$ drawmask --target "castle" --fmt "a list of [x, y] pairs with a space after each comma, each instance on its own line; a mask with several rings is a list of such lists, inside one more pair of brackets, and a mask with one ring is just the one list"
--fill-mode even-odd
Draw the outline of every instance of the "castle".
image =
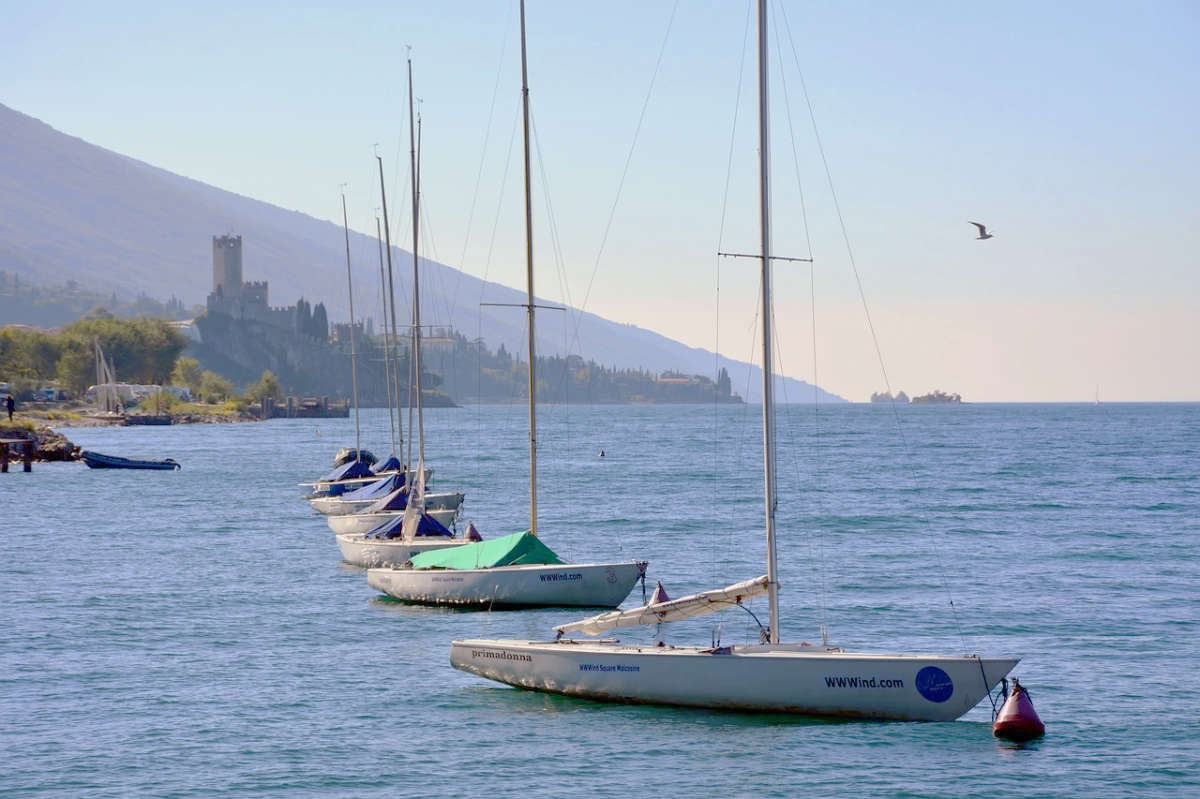
[[271, 308], [268, 303], [268, 285], [266, 281], [242, 282], [242, 235], [220, 235], [212, 238], [213, 264], [213, 291], [207, 297], [207, 310], [210, 315], [222, 315], [236, 319], [251, 320], [291, 331], [295, 323], [296, 306]]

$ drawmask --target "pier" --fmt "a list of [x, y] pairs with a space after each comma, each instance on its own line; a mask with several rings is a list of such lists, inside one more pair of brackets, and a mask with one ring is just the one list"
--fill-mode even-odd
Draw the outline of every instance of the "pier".
[[24, 472], [31, 472], [35, 441], [28, 439], [17, 438], [13, 439], [0, 439], [0, 473], [9, 472], [10, 454], [15, 455], [18, 451], [21, 452], [21, 460]]
[[350, 400], [343, 400], [331, 402], [328, 397], [312, 398], [298, 398], [290, 395], [285, 402], [276, 402], [269, 398], [262, 399], [258, 404], [258, 413], [261, 419], [282, 418], [344, 418], [349, 416]]

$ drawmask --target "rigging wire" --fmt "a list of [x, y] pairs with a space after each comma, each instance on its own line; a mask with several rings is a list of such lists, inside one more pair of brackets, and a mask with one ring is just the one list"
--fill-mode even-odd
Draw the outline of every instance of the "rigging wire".
[[[485, 299], [489, 276], [504, 202], [504, 196], [512, 160], [512, 156], [518, 129], [517, 124], [520, 118], [520, 103], [513, 117], [510, 134], [510, 138], [505, 159], [490, 238], [484, 264], [484, 270], [480, 285], [479, 300], [477, 304], [477, 341], [482, 341], [482, 331], [483, 303]], [[477, 441], [482, 440], [483, 429], [482, 414], [482, 403], [476, 402]], [[482, 366], [481, 353], [477, 353], [477, 397], [482, 397]], [[475, 458], [475, 480], [479, 480], [479, 458]]]
[[[781, 7], [779, 11], [786, 31], [812, 126], [814, 136], [827, 180], [847, 255], [852, 271], [886, 390], [891, 395], [892, 391], [877, 333], [871, 315], [865, 292], [833, 181], [832, 174], [815, 118], [815, 113], [799, 63], [798, 54], [785, 10]], [[941, 553], [934, 547], [933, 554], [948, 601], [954, 623], [964, 648], [968, 648], [956, 605], [950, 589]], [[913, 461], [912, 451], [894, 401], [889, 403], [897, 431], [902, 443], [910, 479], [915, 488], [919, 483]], [[915, 512], [927, 529], [932, 527], [925, 513], [918, 508]]]
[[[674, 1], [663, 38], [630, 145], [601, 239], [580, 311], [586, 308], [606, 245], [623, 189], [631, 164], [654, 88], [662, 63], [680, 0]], [[573, 340], [577, 346], [579, 339], [579, 324], [574, 329]]]
[[[500, 52], [495, 73], [495, 78], [481, 150], [480, 159], [468, 214], [468, 218], [464, 235], [462, 248], [458, 260], [459, 279], [456, 281], [450, 303], [450, 307], [454, 307], [458, 292], [461, 285], [461, 277], [465, 263], [472, 230], [493, 128], [503, 69], [504, 58], [507, 50], [508, 36], [502, 34]], [[512, 14], [511, 4], [505, 4], [508, 6], [502, 31], [507, 32], [511, 24]]]
[[[546, 216], [556, 274], [563, 299], [565, 312], [570, 319], [574, 319], [577, 312], [572, 306], [569, 285], [566, 275], [565, 263], [547, 174], [545, 168], [545, 159], [542, 154], [533, 105], [531, 97], [530, 106], [530, 124]], [[571, 452], [570, 425], [570, 403], [563, 401], [562, 406], [567, 453]], [[563, 323], [562, 327], [564, 352], [569, 356], [572, 350], [570, 332], [572, 325]], [[559, 388], [564, 398], [569, 388], [569, 379], [568, 370], [564, 368], [559, 377]], [[570, 500], [575, 495], [568, 473], [564, 495]], [[542, 437], [548, 444], [551, 439], [543, 429]], [[574, 328], [578, 329], [577, 319]], [[568, 512], [572, 509], [568, 503]]]
[[[796, 136], [782, 46], [779, 40], [779, 26], [774, 26], [775, 48], [789, 134], [790, 146], [793, 159], [794, 177], [798, 193], [807, 254], [809, 259], [812, 376], [813, 382], [812, 421], [813, 425], [811, 471], [813, 488], [811, 504], [819, 516], [826, 515], [827, 507], [820, 487], [823, 483], [820, 416], [820, 394], [818, 376], [815, 276], [811, 228], [807, 214], [807, 205], [803, 182], [800, 175], [799, 157], [796, 145]], [[827, 580], [824, 544], [823, 525], [813, 524], [805, 537], [808, 544], [810, 561], [818, 564], [817, 575], [818, 610], [820, 627], [823, 632], [827, 629]], [[785, 416], [791, 430], [795, 429], [787, 391], [787, 381], [782, 381], [782, 391], [784, 398]], [[787, 374], [783, 364], [783, 348], [777, 328], [774, 333], [780, 374]], [[792, 465], [798, 484], [801, 473], [797, 450], [790, 449]]]
[[[716, 252], [724, 251], [724, 240], [736, 139], [737, 124], [739, 117], [745, 73], [745, 65], [748, 46], [752, 5], [747, 2], [739, 70], [732, 117], [724, 187]], [[715, 286], [716, 295], [714, 313], [714, 377], [720, 374], [720, 321], [721, 255], [715, 255]], [[719, 434], [720, 424], [719, 404], [714, 391], [713, 444], [713, 479], [715, 492], [719, 492], [722, 486], [722, 475], [719, 467], [721, 450]], [[713, 526], [710, 541], [711, 555], [709, 559], [712, 581], [717, 582], [718, 546], [717, 528]]]

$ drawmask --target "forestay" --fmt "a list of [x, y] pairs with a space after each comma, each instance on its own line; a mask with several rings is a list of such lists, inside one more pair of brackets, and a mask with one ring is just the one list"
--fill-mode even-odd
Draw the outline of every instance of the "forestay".
[[767, 593], [768, 578], [764, 575], [723, 588], [702, 592], [672, 600], [623, 611], [612, 611], [579, 621], [554, 627], [560, 635], [570, 632], [583, 632], [589, 635], [596, 635], [616, 628], [672, 622], [704, 615], [739, 605], [745, 600]]

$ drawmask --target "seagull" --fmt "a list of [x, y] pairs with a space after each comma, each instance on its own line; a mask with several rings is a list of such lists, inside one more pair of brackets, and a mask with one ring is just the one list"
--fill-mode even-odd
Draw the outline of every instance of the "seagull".
[[968, 222], [977, 227], [979, 232], [978, 240], [985, 240], [993, 237], [993, 234], [987, 232], [985, 225], [977, 222]]

